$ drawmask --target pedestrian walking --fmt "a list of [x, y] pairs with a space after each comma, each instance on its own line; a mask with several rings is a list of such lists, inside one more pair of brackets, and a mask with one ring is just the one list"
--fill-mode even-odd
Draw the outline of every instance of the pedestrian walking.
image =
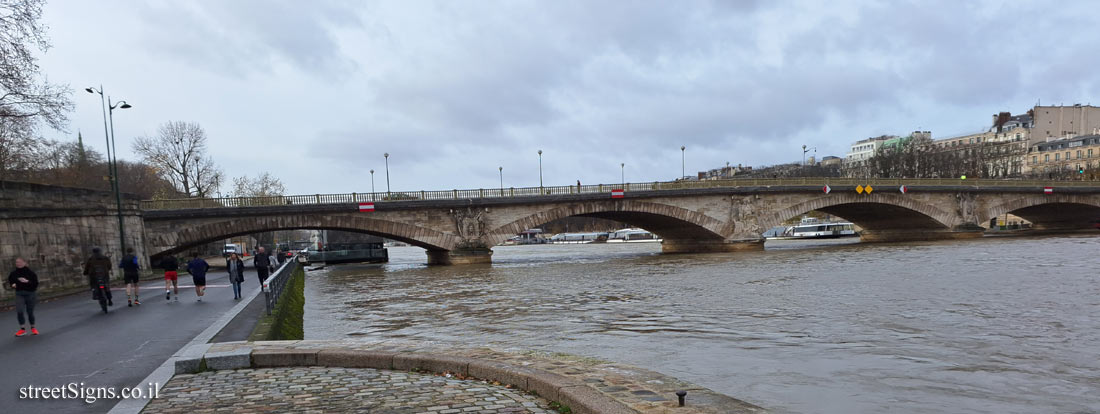
[[277, 259], [276, 255], [270, 255], [269, 258], [269, 269], [270, 273], [274, 273], [275, 269], [279, 268], [279, 263]]
[[280, 249], [276, 253], [276, 257], [279, 265], [280, 265], [285, 262], [286, 258], [286, 252]]
[[[119, 266], [122, 270], [124, 275], [124, 281], [126, 285], [126, 291], [128, 303], [128, 307], [135, 305], [140, 305], [138, 294], [140, 274], [140, 268], [138, 259], [134, 254], [133, 248], [127, 248], [126, 253], [120, 262]], [[131, 297], [131, 290], [132, 292], [132, 300]]]
[[227, 260], [226, 265], [229, 274], [229, 278], [234, 292], [234, 299], [240, 300], [242, 296], [241, 289], [241, 285], [244, 280], [244, 263], [236, 253], [232, 253]]
[[[92, 256], [85, 263], [83, 274], [88, 277], [90, 287], [93, 292], [93, 300], [101, 301], [101, 307], [105, 298], [108, 306], [113, 306], [113, 302], [109, 284], [112, 266], [111, 260], [103, 254], [102, 249], [95, 246], [92, 250]], [[107, 313], [106, 307], [103, 307], [104, 313]]]
[[198, 252], [194, 252], [192, 255], [192, 259], [187, 263], [187, 270], [192, 276], [197, 296], [197, 301], [201, 302], [205, 292], [206, 278], [206, 273], [209, 269], [209, 265], [204, 259], [200, 258]]
[[265, 251], [264, 247], [260, 246], [254, 256], [254, 265], [256, 269], [261, 289], [263, 289], [263, 284], [270, 274], [270, 261], [269, 256]]
[[15, 303], [17, 315], [17, 319], [20, 326], [19, 330], [15, 334], [16, 337], [21, 337], [27, 334], [25, 322], [29, 322], [30, 326], [30, 331], [32, 335], [38, 335], [39, 333], [35, 326], [34, 308], [37, 300], [36, 292], [38, 284], [38, 276], [27, 265], [26, 261], [22, 258], [15, 258], [15, 269], [8, 275], [8, 283], [15, 291]]
[[173, 289], [176, 295], [175, 301], [178, 301], [178, 275], [179, 261], [174, 255], [168, 255], [161, 260], [160, 267], [164, 270], [164, 274], [166, 290], [166, 300], [171, 300]]

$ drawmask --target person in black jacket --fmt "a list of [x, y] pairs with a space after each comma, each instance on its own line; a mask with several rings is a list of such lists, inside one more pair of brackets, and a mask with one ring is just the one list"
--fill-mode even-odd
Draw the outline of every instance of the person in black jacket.
[[15, 304], [17, 313], [17, 317], [20, 327], [14, 336], [21, 337], [26, 335], [25, 322], [30, 322], [30, 332], [34, 335], [40, 334], [35, 325], [34, 307], [37, 300], [36, 291], [38, 284], [38, 277], [27, 265], [25, 260], [21, 258], [15, 258], [15, 265], [16, 269], [9, 274], [8, 279], [8, 283], [15, 291]]
[[242, 296], [241, 291], [241, 285], [244, 280], [244, 263], [236, 253], [232, 253], [226, 262], [226, 267], [228, 271], [230, 280], [234, 293], [234, 299], [241, 299]]
[[[126, 291], [128, 302], [128, 307], [135, 305], [140, 305], [138, 294], [138, 287], [140, 276], [140, 266], [137, 258], [134, 254], [133, 248], [127, 248], [126, 253], [120, 262], [119, 267], [123, 270], [124, 276], [124, 281], [126, 284]], [[131, 289], [132, 291], [132, 301], [131, 298]]]
[[111, 259], [104, 255], [101, 248], [95, 246], [92, 250], [92, 255], [85, 264], [83, 274], [89, 277], [89, 284], [93, 292], [93, 298], [100, 294], [98, 288], [101, 285], [107, 288], [102, 292], [107, 296], [108, 306], [113, 306], [112, 295], [109, 287], [110, 275], [112, 268]]
[[178, 275], [179, 263], [177, 258], [173, 255], [167, 255], [160, 261], [160, 266], [164, 271], [164, 275], [166, 286], [166, 300], [171, 300], [171, 295], [174, 289], [176, 296], [176, 301], [178, 301]]
[[257, 250], [257, 252], [254, 256], [254, 265], [256, 269], [261, 289], [263, 288], [263, 282], [268, 278], [271, 269], [270, 264], [270, 259], [263, 246], [260, 246]]

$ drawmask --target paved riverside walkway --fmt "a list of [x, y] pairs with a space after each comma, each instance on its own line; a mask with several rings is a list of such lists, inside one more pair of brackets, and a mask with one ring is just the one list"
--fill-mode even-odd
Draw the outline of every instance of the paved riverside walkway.
[[[108, 314], [103, 314], [89, 292], [84, 292], [39, 303], [35, 310], [37, 326], [41, 333], [37, 336], [13, 337], [18, 327], [14, 310], [0, 312], [0, 325], [9, 327], [0, 334], [0, 413], [106, 413], [119, 401], [100, 399], [91, 404], [78, 400], [28, 400], [19, 398], [19, 389], [30, 385], [54, 387], [83, 383], [85, 387], [134, 387], [167, 359], [236, 305], [224, 268], [212, 269], [207, 278], [208, 287], [203, 302], [196, 302], [190, 274], [180, 271], [180, 301], [165, 301], [163, 278], [141, 283], [141, 306], [127, 307], [123, 283], [112, 283], [114, 305]], [[254, 270], [247, 273], [243, 287], [246, 293], [258, 290], [259, 286]]]
[[[761, 408], [658, 373], [626, 365], [575, 356], [532, 352], [510, 352], [483, 348], [473, 349], [454, 348], [432, 343], [385, 340], [306, 341], [233, 342], [197, 345], [182, 353], [189, 356], [175, 361], [176, 375], [144, 412], [168, 412], [229, 410], [246, 412], [322, 410], [379, 413], [422, 413], [487, 412], [510, 409], [510, 405], [489, 409], [489, 401], [511, 401], [518, 412], [541, 412], [553, 402], [568, 406], [574, 413], [666, 413], [671, 414], [738, 413], [764, 413]], [[678, 407], [676, 391], [687, 391], [686, 407]], [[463, 395], [452, 400], [439, 395], [448, 391]], [[546, 400], [524, 396], [528, 391]], [[440, 405], [426, 405], [435, 400]]]

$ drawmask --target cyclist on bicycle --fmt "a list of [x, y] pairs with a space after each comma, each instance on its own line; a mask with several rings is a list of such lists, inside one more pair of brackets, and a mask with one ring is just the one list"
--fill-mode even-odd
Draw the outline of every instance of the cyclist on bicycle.
[[[111, 260], [102, 253], [102, 249], [95, 247], [92, 251], [92, 255], [85, 263], [83, 274], [88, 276], [90, 286], [93, 292], [93, 299], [98, 300], [102, 303], [104, 296], [108, 306], [113, 306], [112, 298], [109, 285], [111, 271], [113, 266]], [[105, 306], [103, 310], [105, 314], [107, 310]]]

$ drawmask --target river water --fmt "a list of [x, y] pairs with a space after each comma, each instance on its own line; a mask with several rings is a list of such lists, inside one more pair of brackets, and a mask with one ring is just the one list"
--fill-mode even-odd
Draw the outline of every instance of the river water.
[[1100, 237], [1045, 237], [870, 245], [840, 241], [808, 244], [804, 241], [769, 242], [766, 251], [729, 254], [661, 255], [657, 244], [550, 245], [497, 247], [490, 266], [427, 267], [420, 248], [390, 248], [391, 263], [384, 265], [341, 265], [307, 273], [306, 339], [398, 338], [510, 349], [532, 349], [577, 354], [649, 368], [779, 412], [832, 413], [871, 412], [940, 413], [1007, 413], [1100, 412]]

